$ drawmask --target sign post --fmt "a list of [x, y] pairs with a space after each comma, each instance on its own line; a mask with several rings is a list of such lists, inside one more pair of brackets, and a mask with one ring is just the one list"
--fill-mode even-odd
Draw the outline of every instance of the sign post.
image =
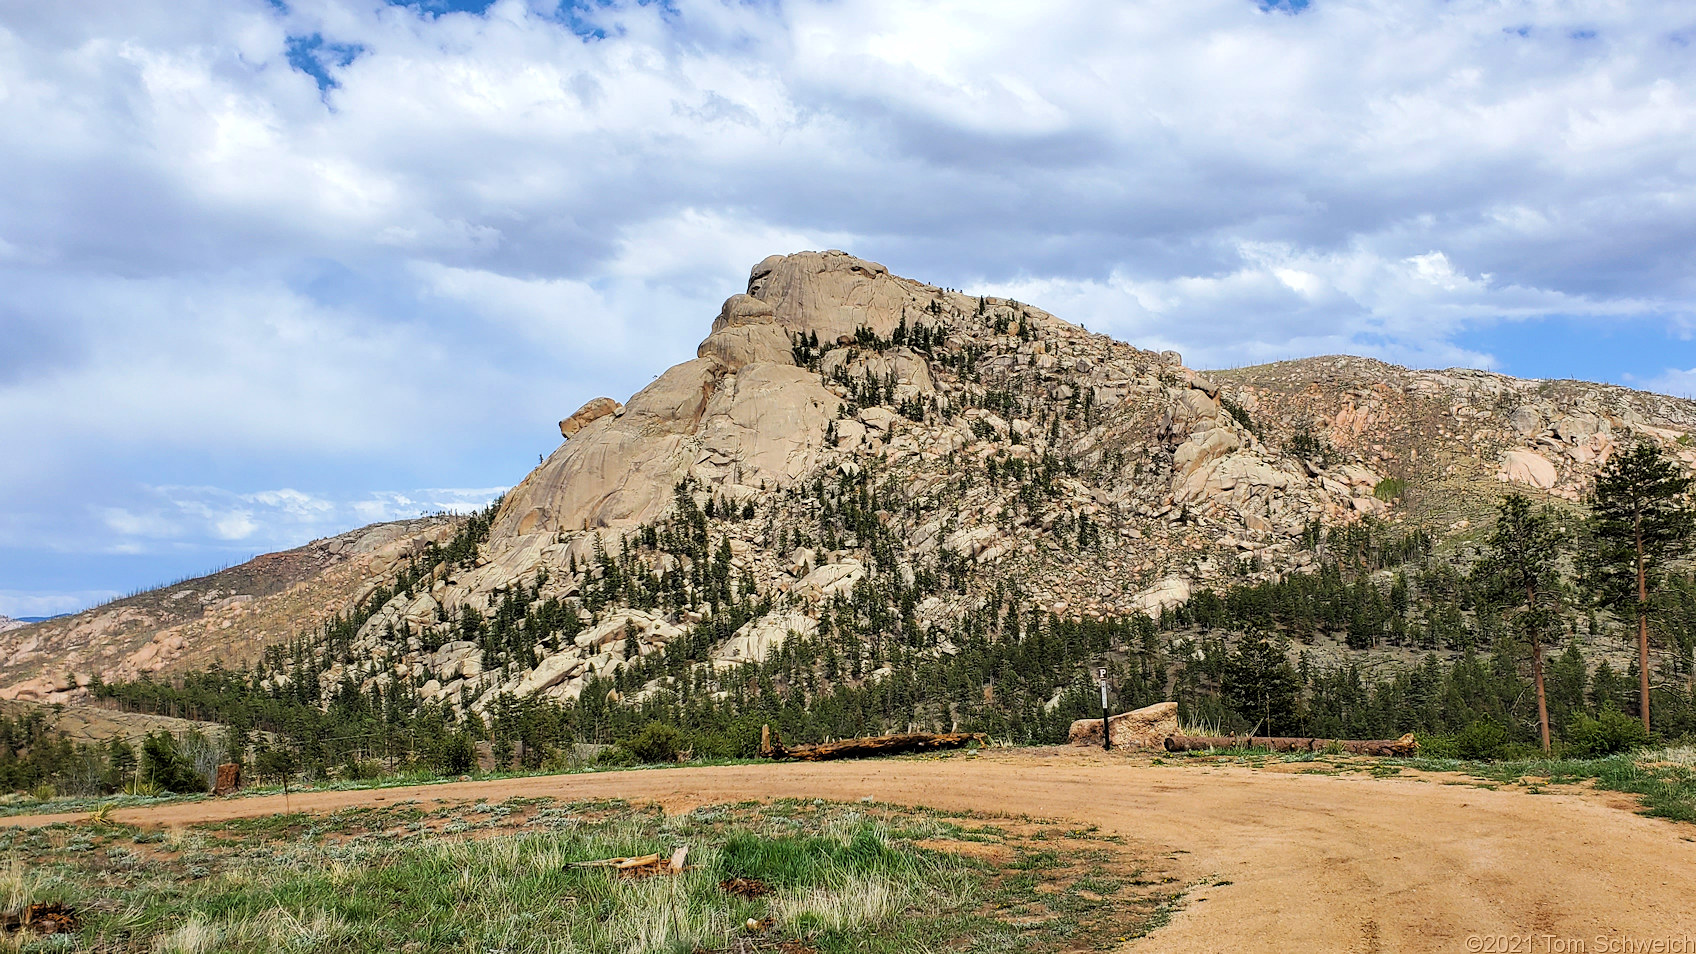
[[1105, 751], [1111, 751], [1110, 726], [1108, 704], [1108, 690], [1107, 677], [1108, 671], [1106, 667], [1098, 667], [1097, 673], [1101, 696], [1103, 731], [1103, 746]]

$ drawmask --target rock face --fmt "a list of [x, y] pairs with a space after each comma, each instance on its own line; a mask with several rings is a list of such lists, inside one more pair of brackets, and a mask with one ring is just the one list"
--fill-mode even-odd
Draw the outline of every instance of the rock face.
[[1, 615], [0, 616], [0, 632], [21, 628], [30, 624]]
[[[831, 342], [865, 328], [887, 336], [905, 319], [919, 319], [924, 305], [912, 282], [892, 278], [884, 268], [837, 251], [770, 257], [752, 270], [748, 291], [726, 301], [694, 360], [674, 367], [631, 399], [620, 414], [607, 410], [611, 399], [597, 399], [561, 424], [561, 433], [573, 438], [509, 494], [497, 519], [497, 536], [630, 527], [655, 519], [670, 503], [672, 486], [685, 477], [752, 487], [782, 488], [813, 472], [826, 441], [826, 428], [842, 403], [815, 371], [795, 367], [792, 335], [813, 334]], [[919, 363], [908, 355], [905, 378], [913, 385]], [[567, 426], [587, 414], [588, 418], [567, 432]]]
[[[1163, 751], [1164, 740], [1178, 733], [1177, 706], [1176, 702], [1163, 702], [1109, 717], [1107, 721], [1112, 748], [1116, 750]], [[1084, 719], [1073, 722], [1068, 735], [1069, 745], [1102, 748], [1102, 719]]]

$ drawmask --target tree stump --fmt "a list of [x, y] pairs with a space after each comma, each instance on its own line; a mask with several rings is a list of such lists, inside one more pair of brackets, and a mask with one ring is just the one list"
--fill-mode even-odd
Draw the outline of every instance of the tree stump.
[[217, 769], [216, 779], [213, 789], [214, 796], [224, 796], [232, 794], [242, 787], [240, 763], [221, 763]]

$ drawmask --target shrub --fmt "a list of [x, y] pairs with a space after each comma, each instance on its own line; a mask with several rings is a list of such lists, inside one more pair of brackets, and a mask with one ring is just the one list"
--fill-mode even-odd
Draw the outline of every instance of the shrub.
[[1604, 708], [1599, 717], [1593, 718], [1583, 713], [1578, 714], [1569, 725], [1565, 740], [1570, 753], [1575, 757], [1596, 758], [1633, 750], [1649, 744], [1650, 738], [1640, 721], [1611, 708]]
[[1461, 759], [1490, 761], [1498, 758], [1507, 743], [1507, 734], [1501, 727], [1493, 723], [1481, 721], [1475, 721], [1458, 733], [1453, 740], [1454, 756]]
[[367, 759], [357, 759], [350, 753], [341, 770], [340, 774], [343, 779], [355, 781], [366, 781], [375, 780], [383, 776], [384, 765], [379, 761]]
[[675, 726], [657, 722], [650, 722], [637, 735], [620, 744], [640, 763], [675, 763], [683, 746], [683, 736]]
[[1420, 732], [1415, 733], [1419, 756], [1435, 759], [1456, 759], [1454, 737], [1446, 735], [1436, 735]]
[[462, 730], [451, 734], [444, 739], [442, 748], [438, 757], [438, 765], [446, 775], [459, 775], [469, 773], [476, 764], [475, 744], [470, 735]]
[[1220, 401], [1222, 408], [1245, 429], [1259, 437], [1261, 432], [1253, 421], [1249, 411], [1241, 405], [1227, 397], [1221, 396]]
[[167, 792], [176, 793], [202, 793], [208, 790], [207, 782], [193, 763], [179, 750], [175, 738], [160, 730], [147, 736], [142, 745], [142, 774], [150, 783]]
[[1285, 445], [1287, 451], [1294, 456], [1323, 465], [1328, 461], [1332, 450], [1328, 441], [1314, 434], [1310, 424], [1303, 424], [1294, 431]]
[[1407, 489], [1407, 481], [1401, 478], [1390, 477], [1381, 480], [1375, 485], [1373, 493], [1376, 498], [1385, 502], [1391, 502], [1401, 497]]

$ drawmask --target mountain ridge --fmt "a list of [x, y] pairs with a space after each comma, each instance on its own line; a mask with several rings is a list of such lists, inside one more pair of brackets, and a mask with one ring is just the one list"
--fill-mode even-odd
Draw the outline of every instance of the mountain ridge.
[[[1199, 588], [1275, 579], [1315, 566], [1322, 531], [1364, 525], [1384, 534], [1433, 533], [1436, 545], [1470, 536], [1506, 487], [1569, 503], [1579, 499], [1595, 469], [1628, 440], [1655, 440], [1695, 467], [1696, 402], [1606, 385], [1525, 380], [1469, 369], [1416, 371], [1352, 356], [1327, 356], [1207, 373], [1186, 367], [1177, 353], [1141, 350], [1011, 299], [973, 296], [890, 274], [884, 266], [834, 250], [769, 257], [751, 269], [747, 291], [727, 298], [695, 358], [673, 367], [625, 402], [597, 397], [559, 422], [564, 443], [503, 498], [472, 558], [439, 564], [377, 606], [361, 605], [424, 545], [417, 534], [389, 538], [380, 568], [344, 573], [311, 613], [277, 616], [284, 622], [360, 612], [344, 656], [318, 673], [324, 688], [404, 680], [429, 701], [480, 712], [503, 696], [539, 693], [561, 700], [716, 621], [734, 604], [764, 608], [706, 646], [694, 664], [718, 673], [834, 625], [831, 615], [863, 585], [887, 594], [926, 652], [945, 653], [967, 615], [1009, 599], [1036, 613], [1096, 620], [1172, 610]], [[57, 664], [10, 632], [0, 644], [0, 696], [75, 699], [90, 681], [181, 669], [214, 656], [219, 629], [132, 626], [121, 654], [90, 651], [99, 634], [77, 629], [87, 614], [53, 624], [83, 634], [78, 661], [105, 669], [21, 674]], [[519, 638], [462, 638], [514, 604]], [[444, 523], [421, 531], [437, 544], [458, 530]], [[552, 630], [525, 620], [547, 606]], [[251, 661], [261, 637], [240, 637]]]

